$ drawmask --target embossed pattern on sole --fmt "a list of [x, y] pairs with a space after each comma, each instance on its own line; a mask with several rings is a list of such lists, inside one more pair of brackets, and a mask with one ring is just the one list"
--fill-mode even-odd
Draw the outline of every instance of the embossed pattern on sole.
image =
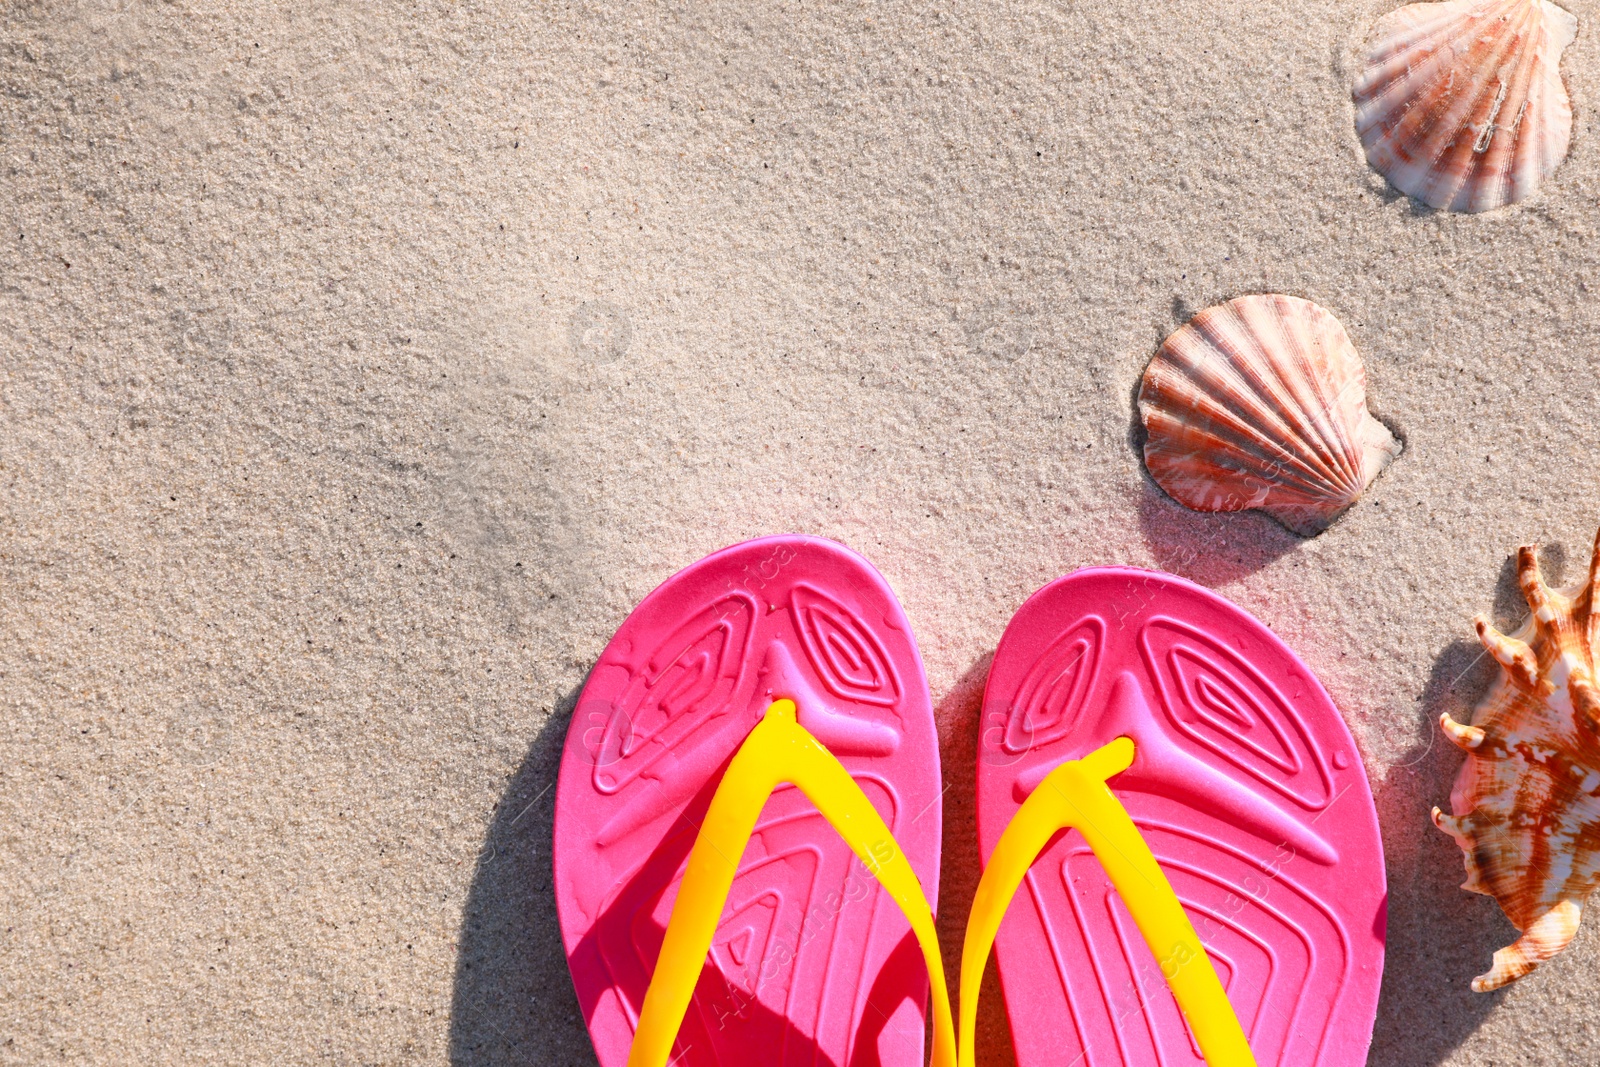
[[[941, 789], [936, 732], [921, 660], [904, 614], [880, 574], [844, 546], [818, 538], [783, 536], [759, 539], [718, 552], [670, 578], [635, 608], [600, 656], [575, 707], [564, 750], [556, 801], [554, 854], [556, 902], [573, 982], [602, 1067], [623, 1066], [696, 830], [727, 761], [774, 698], [795, 698], [801, 721], [852, 773], [904, 849], [931, 902], [937, 901]], [[785, 786], [769, 799], [744, 856], [675, 1048], [674, 1067], [758, 1064], [920, 1067], [928, 977], [908, 924], [871, 875], [797, 789]]]
[[[1366, 1062], [1382, 971], [1387, 890], [1376, 813], [1358, 752], [1340, 715], [1311, 671], [1261, 623], [1213, 593], [1171, 575], [1129, 568], [1092, 568], [1062, 578], [1036, 593], [1014, 617], [997, 649], [985, 693], [977, 784], [980, 849], [986, 859], [1020, 802], [1062, 761], [1081, 757], [1119, 736], [1132, 736], [1138, 749], [1133, 765], [1109, 783], [1145, 837], [1203, 941], [1261, 1067], [1358, 1067]], [[1108, 879], [1079, 835], [1059, 837], [1035, 862], [1001, 926], [995, 950], [1019, 1067], [1194, 1067], [1203, 1063], [1160, 970]]]

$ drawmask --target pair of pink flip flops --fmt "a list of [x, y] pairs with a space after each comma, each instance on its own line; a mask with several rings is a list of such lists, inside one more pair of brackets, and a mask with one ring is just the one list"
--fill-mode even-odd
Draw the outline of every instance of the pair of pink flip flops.
[[[819, 538], [781, 535], [726, 548], [673, 576], [636, 607], [600, 657], [572, 714], [555, 805], [555, 892], [573, 980], [601, 1067], [670, 1062], [679, 1067], [784, 1064], [914, 1067], [923, 1063], [932, 982], [934, 1062], [955, 1063], [943, 976], [929, 942], [940, 864], [943, 780], [929, 691], [908, 621], [882, 576], [851, 550]], [[1356, 746], [1314, 674], [1262, 624], [1218, 596], [1169, 574], [1109, 566], [1078, 571], [1039, 590], [1012, 619], [996, 651], [985, 692], [977, 773], [978, 847], [988, 867], [968, 931], [963, 997], [975, 997], [986, 945], [979, 913], [986, 906], [999, 927], [994, 946], [1019, 1067], [1220, 1064], [1350, 1067], [1366, 1062], [1385, 944], [1385, 877], [1376, 814]], [[1065, 812], [1056, 823], [1030, 823], [1037, 843], [1018, 854], [1017, 827], [1046, 800]], [[1016, 868], [1012, 886], [988, 885], [1004, 862]]]

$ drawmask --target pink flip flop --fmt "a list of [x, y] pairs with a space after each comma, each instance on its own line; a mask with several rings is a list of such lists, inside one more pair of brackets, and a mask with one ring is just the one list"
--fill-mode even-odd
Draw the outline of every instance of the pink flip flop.
[[[997, 923], [996, 955], [1019, 1067], [1187, 1065], [1210, 1061], [1296, 1067], [1358, 1067], [1366, 1062], [1382, 972], [1387, 894], [1378, 822], [1359, 754], [1337, 710], [1311, 671], [1264, 625], [1220, 597], [1172, 575], [1121, 567], [1085, 569], [1045, 586], [1016, 613], [996, 651], [985, 694], [977, 778], [979, 845], [986, 862], [1001, 866], [997, 843], [1015, 873], [1009, 885], [981, 886], [967, 940], [977, 975]], [[1054, 823], [1034, 821], [1032, 850], [1018, 853], [1019, 808], [1036, 792], [1061, 812]], [[1163, 935], [1148, 910], [1176, 893]], [[969, 1017], [969, 969], [964, 960], [962, 1017]], [[1185, 929], [1204, 951], [1183, 951]], [[1069, 824], [1084, 832], [1050, 833]], [[994, 916], [987, 933], [978, 917]]]
[[[930, 971], [936, 972], [936, 1035], [946, 1063], [955, 1063], [929, 903], [936, 899], [941, 821], [939, 756], [929, 694], [909, 624], [888, 585], [868, 563], [838, 544], [812, 537], [780, 536], [751, 541], [716, 553], [673, 576], [639, 604], [603, 651], [574, 709], [559, 774], [554, 831], [555, 894], [571, 975], [601, 1066], [664, 1061], [670, 1048], [673, 1067], [785, 1064], [921, 1067]], [[806, 759], [821, 767], [810, 777], [795, 765]]]

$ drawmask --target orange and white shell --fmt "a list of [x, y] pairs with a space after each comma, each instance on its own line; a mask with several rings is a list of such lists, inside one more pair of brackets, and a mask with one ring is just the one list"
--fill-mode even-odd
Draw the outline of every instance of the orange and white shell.
[[1559, 71], [1560, 55], [1576, 34], [1576, 18], [1548, 0], [1451, 0], [1411, 4], [1382, 18], [1375, 27], [1372, 48], [1353, 90], [1357, 128], [1371, 165], [1402, 192], [1435, 207], [1476, 213], [1515, 203], [1530, 195], [1567, 155], [1572, 127], [1571, 105]]
[[1203, 310], [1165, 340], [1144, 373], [1137, 403], [1147, 435], [1143, 456], [1153, 478], [1174, 500], [1199, 511], [1262, 510], [1302, 537], [1320, 532], [1350, 505], [1400, 451], [1399, 441], [1367, 411], [1365, 372], [1361, 360], [1342, 325], [1332, 314], [1310, 301], [1283, 295], [1249, 295]]
[[1474, 622], [1484, 646], [1503, 669], [1465, 726], [1442, 714], [1440, 723], [1449, 738], [1468, 753], [1451, 792], [1451, 816], [1433, 808], [1434, 824], [1452, 835], [1465, 853], [1466, 889], [1492, 896], [1523, 936], [1495, 952], [1491, 969], [1471, 983], [1475, 991], [1491, 991], [1523, 976], [1564, 949], [1576, 933], [1583, 904], [1600, 880], [1600, 689], [1596, 688], [1594, 646], [1600, 635], [1596, 598], [1600, 580], [1600, 540], [1598, 536], [1587, 582], [1558, 592], [1545, 587], [1532, 545], [1518, 551], [1519, 584], [1533, 613], [1513, 635], [1502, 635], [1480, 614]]

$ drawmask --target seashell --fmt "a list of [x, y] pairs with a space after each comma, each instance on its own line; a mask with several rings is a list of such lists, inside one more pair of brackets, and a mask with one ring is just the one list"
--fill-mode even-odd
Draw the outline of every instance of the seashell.
[[1165, 340], [1144, 373], [1137, 403], [1147, 435], [1144, 458], [1153, 479], [1178, 502], [1200, 511], [1262, 510], [1296, 533], [1307, 537], [1323, 530], [1346, 509], [1401, 450], [1400, 442], [1366, 410], [1364, 367], [1343, 327], [1332, 314], [1310, 301], [1283, 295], [1249, 295], [1203, 310]]
[[1474, 621], [1485, 648], [1503, 669], [1465, 726], [1443, 714], [1440, 721], [1448, 738], [1468, 753], [1451, 791], [1451, 816], [1433, 808], [1433, 823], [1453, 836], [1465, 853], [1466, 889], [1494, 897], [1522, 937], [1494, 953], [1492, 968], [1472, 981], [1474, 991], [1490, 991], [1514, 981], [1563, 950], [1576, 934], [1584, 902], [1600, 880], [1600, 692], [1597, 688], [1593, 645], [1599, 636], [1600, 539], [1598, 535], [1587, 581], [1568, 590], [1552, 591], [1545, 586], [1532, 545], [1518, 549], [1518, 582], [1533, 613], [1513, 635], [1500, 634], [1481, 613]]
[[1374, 30], [1375, 41], [1353, 90], [1357, 128], [1371, 165], [1399, 190], [1435, 208], [1479, 212], [1515, 203], [1530, 195], [1567, 155], [1572, 125], [1571, 105], [1559, 72], [1560, 54], [1575, 37], [1577, 22], [1571, 14], [1547, 0], [1450, 0], [1442, 3], [1413, 3], [1380, 19]]

